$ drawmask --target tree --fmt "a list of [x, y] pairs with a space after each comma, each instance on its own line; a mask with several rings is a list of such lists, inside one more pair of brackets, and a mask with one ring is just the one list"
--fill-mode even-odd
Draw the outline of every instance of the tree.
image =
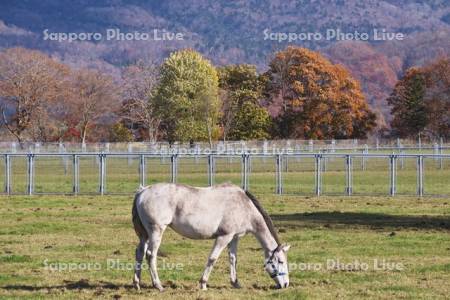
[[412, 137], [421, 133], [435, 137], [445, 137], [450, 136], [450, 61], [448, 57], [443, 57], [432, 62], [420, 68], [414, 67], [407, 70], [405, 74], [397, 83], [391, 95], [387, 100], [390, 106], [393, 117], [391, 124], [393, 134], [402, 137]]
[[218, 127], [219, 110], [218, 89], [218, 80], [217, 73], [215, 69], [208, 60], [204, 59], [200, 54], [193, 50], [188, 49], [175, 52], [170, 55], [164, 62], [161, 68], [160, 75], [160, 82], [158, 86], [155, 98], [155, 107], [158, 114], [161, 119], [161, 126], [169, 142], [179, 141], [183, 142], [197, 140], [208, 140], [211, 145], [213, 138], [217, 137], [219, 132]]
[[264, 108], [259, 105], [258, 100], [259, 95], [255, 92], [246, 90], [244, 91], [237, 91], [233, 94], [237, 102], [236, 106], [238, 107], [234, 116], [231, 128], [228, 135], [229, 139], [237, 140], [266, 139], [270, 137], [269, 132], [271, 121], [269, 114]]
[[21, 48], [11, 48], [0, 53], [0, 88], [2, 123], [13, 136], [21, 143], [31, 136], [35, 140], [44, 141], [48, 141], [52, 139], [52, 134], [58, 129], [54, 122], [57, 118], [53, 114], [64, 100], [66, 95], [67, 87], [67, 83], [66, 79], [69, 72], [69, 68], [38, 51], [28, 50]]
[[426, 89], [425, 75], [423, 71], [417, 68], [410, 68], [406, 73], [402, 79], [398, 81], [391, 95], [387, 100], [388, 103], [391, 107], [391, 113], [393, 117], [391, 123], [391, 127], [399, 137], [413, 137], [423, 131], [428, 122], [427, 119], [426, 107], [424, 101], [424, 97]]
[[388, 126], [386, 118], [390, 116], [390, 108], [385, 102], [396, 83], [398, 79], [398, 75], [401, 71], [403, 62], [398, 55], [389, 55], [382, 51], [377, 50], [375, 46], [363, 41], [342, 41], [333, 44], [324, 50], [326, 55], [330, 58], [331, 62], [343, 64], [351, 73], [354, 78], [361, 82], [367, 101], [377, 116], [377, 125], [375, 129], [379, 135], [386, 130]]
[[113, 142], [129, 142], [133, 141], [133, 136], [129, 129], [121, 123], [119, 122], [115, 124], [110, 128], [110, 141]]
[[80, 133], [80, 142], [85, 143], [87, 138], [89, 128], [101, 119], [104, 124], [108, 118], [112, 118], [113, 113], [117, 110], [119, 102], [117, 87], [110, 76], [104, 75], [98, 71], [86, 69], [82, 69], [74, 73], [72, 80], [72, 98], [70, 104], [70, 109], [72, 113], [71, 118], [71, 122], [72, 126], [78, 129]]
[[260, 105], [260, 100], [262, 97], [262, 86], [261, 81], [256, 71], [256, 67], [251, 65], [233, 65], [223, 67], [219, 69], [219, 85], [221, 89], [222, 111], [221, 125], [223, 130], [223, 139], [245, 140], [252, 139], [263, 139], [269, 137], [269, 129], [271, 124], [271, 120], [267, 110]]
[[334, 65], [316, 52], [307, 49], [296, 47], [289, 47], [285, 50], [278, 52], [270, 63], [269, 69], [264, 75], [267, 80], [265, 91], [268, 103], [268, 108], [275, 119], [275, 134], [282, 138], [297, 138], [314, 139], [337, 138], [364, 138], [375, 125], [375, 114], [370, 110], [361, 90], [359, 82], [352, 78], [347, 70], [342, 65]]
[[427, 117], [428, 122], [426, 129], [437, 137], [450, 137], [450, 57], [444, 57], [436, 60], [424, 67], [425, 76], [426, 80], [425, 105], [428, 118]]
[[152, 141], [156, 141], [158, 134], [158, 129], [161, 121], [155, 110], [154, 99], [156, 88], [159, 78], [159, 73], [157, 67], [151, 63], [150, 64], [140, 61], [139, 62], [126, 68], [123, 73], [123, 79], [124, 83], [122, 88], [124, 101], [122, 106], [121, 115], [125, 122], [130, 123], [133, 127], [136, 126], [145, 130], [147, 134], [143, 138]]

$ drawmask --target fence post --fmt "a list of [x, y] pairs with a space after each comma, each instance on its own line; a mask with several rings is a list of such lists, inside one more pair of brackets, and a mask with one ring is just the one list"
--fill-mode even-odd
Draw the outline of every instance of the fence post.
[[243, 153], [245, 154], [242, 155], [242, 165], [241, 163], [242, 168], [242, 172], [241, 183], [242, 187], [246, 192], [248, 189], [248, 158], [247, 160], [248, 154]]
[[417, 158], [417, 195], [421, 197], [423, 196], [424, 189], [423, 186], [423, 156], [421, 155], [420, 154]]
[[34, 174], [34, 165], [33, 167], [34, 159], [34, 154], [29, 154], [27, 155], [28, 159], [28, 163], [27, 166], [28, 166], [27, 170], [28, 178], [28, 195], [32, 195], [33, 193]]
[[[62, 157], [61, 155], [61, 160], [64, 166], [64, 175], [67, 175], [68, 169], [68, 157], [63, 155]], [[65, 149], [65, 148], [62, 142], [59, 142], [58, 147], [58, 153], [60, 154], [64, 154], [66, 152]]]
[[212, 154], [209, 154], [208, 157], [208, 185], [210, 186], [214, 185], [214, 158]]
[[283, 160], [281, 154], [277, 154], [276, 157], [276, 193], [278, 194], [282, 194], [283, 192], [282, 172]]
[[132, 164], [132, 160], [131, 153], [133, 152], [132, 145], [133, 144], [129, 143], [127, 144], [128, 160], [127, 158], [128, 163], [128, 166], [131, 166]]
[[140, 156], [139, 170], [140, 176], [140, 184], [141, 186], [145, 186], [145, 168], [146, 170], [145, 163], [145, 157], [142, 153]]
[[366, 169], [366, 167], [367, 163], [366, 165], [367, 160], [366, 155], [367, 154], [369, 153], [369, 149], [367, 144], [365, 144], [365, 146], [363, 150], [362, 149], [362, 154], [363, 154], [361, 158], [361, 170], [365, 171]]
[[400, 150], [400, 156], [401, 154], [400, 159], [400, 169], [403, 170], [404, 168], [404, 153], [405, 155], [403, 148]]
[[171, 177], [172, 183], [176, 183], [177, 181], [177, 154], [173, 154], [171, 157]]
[[285, 172], [289, 172], [289, 156], [286, 156], [285, 159], [283, 159], [281, 158], [282, 161], [284, 165], [284, 168]]
[[317, 196], [320, 196], [321, 192], [321, 156], [322, 155], [318, 154], [316, 155], [315, 156], [315, 178], [315, 191]]
[[78, 155], [74, 154], [72, 158], [73, 158], [73, 192], [75, 195], [79, 193], [79, 159]]
[[442, 170], [443, 168], [443, 156], [442, 158], [443, 150], [443, 139], [441, 136], [439, 146], [439, 156], [440, 154], [439, 161], [439, 169]]
[[347, 186], [346, 188], [346, 192], [348, 196], [352, 195], [352, 173], [352, 158], [350, 155], [346, 155], [346, 182]]
[[100, 166], [99, 165], [100, 175], [100, 182], [99, 191], [101, 195], [104, 195], [105, 191], [105, 154], [99, 154]]
[[396, 155], [390, 155], [390, 196], [395, 196], [396, 192]]
[[[327, 163], [329, 159], [328, 156], [323, 157], [323, 160], [321, 160], [322, 170], [324, 173], [327, 172]], [[323, 153], [326, 154], [326, 150], [324, 148]]]
[[9, 196], [11, 193], [11, 171], [10, 156], [7, 154], [5, 154], [5, 194], [6, 192]]

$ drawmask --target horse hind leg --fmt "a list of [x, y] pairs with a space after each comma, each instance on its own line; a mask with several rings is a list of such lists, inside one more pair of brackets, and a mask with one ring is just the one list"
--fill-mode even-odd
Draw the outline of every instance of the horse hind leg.
[[166, 227], [167, 226], [163, 226], [152, 224], [147, 230], [149, 235], [147, 255], [147, 260], [149, 265], [153, 286], [162, 292], [164, 289], [160, 281], [157, 270], [157, 255], [160, 245], [162, 238], [163, 233]]
[[139, 242], [136, 248], [135, 255], [135, 257], [136, 261], [134, 270], [135, 270], [133, 282], [134, 286], [137, 290], [140, 290], [141, 273], [142, 269], [142, 262], [144, 257], [147, 250], [147, 242], [146, 238], [141, 237]]

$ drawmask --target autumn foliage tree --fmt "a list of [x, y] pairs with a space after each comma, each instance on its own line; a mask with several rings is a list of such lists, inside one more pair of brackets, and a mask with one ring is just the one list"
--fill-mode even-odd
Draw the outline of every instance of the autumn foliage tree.
[[274, 117], [276, 126], [275, 133], [278, 137], [287, 138], [322, 139], [333, 138], [364, 138], [375, 125], [375, 115], [370, 109], [363, 95], [360, 85], [343, 66], [333, 64], [316, 52], [307, 49], [296, 47], [289, 47], [285, 50], [278, 52], [270, 63], [269, 69], [264, 75], [267, 81], [265, 92], [268, 100], [268, 109]]

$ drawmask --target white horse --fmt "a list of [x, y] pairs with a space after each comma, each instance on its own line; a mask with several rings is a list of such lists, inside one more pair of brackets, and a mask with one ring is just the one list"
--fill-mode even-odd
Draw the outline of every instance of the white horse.
[[226, 184], [204, 188], [198, 188], [177, 184], [162, 183], [140, 189], [135, 196], [132, 212], [132, 218], [135, 230], [140, 240], [136, 250], [136, 260], [134, 280], [134, 286], [140, 290], [141, 267], [145, 253], [149, 264], [153, 286], [161, 291], [163, 290], [157, 271], [156, 263], [158, 250], [165, 229], [169, 226], [183, 236], [193, 239], [215, 239], [214, 245], [210, 254], [204, 271], [200, 280], [200, 288], [206, 290], [209, 276], [214, 264], [225, 247], [229, 247], [230, 274], [232, 287], [240, 288], [236, 272], [238, 239], [247, 233], [253, 233], [264, 249], [265, 261], [265, 269], [277, 284], [277, 288], [286, 288], [289, 284], [288, 267], [286, 254], [290, 246], [280, 244], [276, 231], [270, 218], [253, 195], [237, 186], [230, 184]]

